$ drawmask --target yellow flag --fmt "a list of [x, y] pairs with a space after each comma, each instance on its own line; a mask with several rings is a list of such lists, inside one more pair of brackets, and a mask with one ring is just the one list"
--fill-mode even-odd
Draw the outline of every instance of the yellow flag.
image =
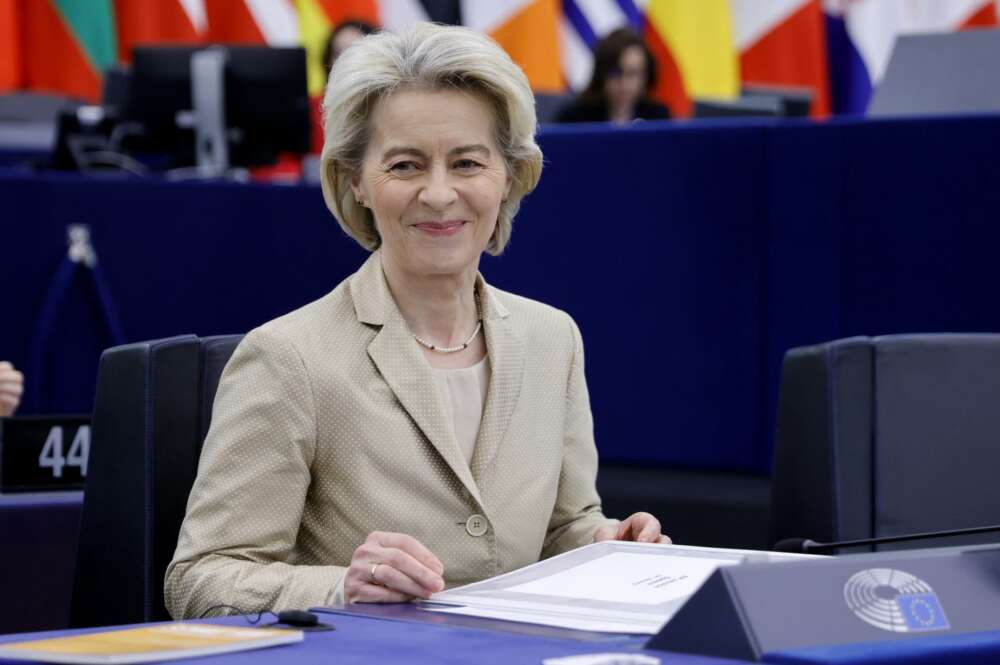
[[647, 8], [647, 18], [670, 52], [682, 76], [685, 91], [688, 97], [719, 97], [730, 98], [738, 96], [740, 76], [738, 54], [734, 44], [732, 21], [727, 0], [651, 0]]
[[307, 54], [307, 75], [309, 94], [313, 96], [321, 95], [326, 81], [326, 73], [323, 68], [323, 55], [332, 25], [331, 21], [317, 0], [296, 0], [296, 7], [298, 11], [300, 35]]

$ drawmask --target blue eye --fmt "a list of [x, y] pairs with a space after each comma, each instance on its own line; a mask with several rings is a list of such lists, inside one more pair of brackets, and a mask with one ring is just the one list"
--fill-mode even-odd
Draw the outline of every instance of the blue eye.
[[481, 168], [482, 164], [474, 160], [470, 159], [460, 159], [462, 160], [457, 160], [454, 164], [455, 167], [461, 170], [469, 170]]

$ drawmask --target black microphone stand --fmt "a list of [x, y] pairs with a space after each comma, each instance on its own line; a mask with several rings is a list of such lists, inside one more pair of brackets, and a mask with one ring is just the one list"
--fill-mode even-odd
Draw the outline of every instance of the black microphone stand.
[[993, 525], [960, 529], [891, 536], [824, 543], [817, 542], [810, 539], [793, 538], [780, 540], [774, 547], [774, 551], [804, 553], [816, 553], [848, 547], [885, 544], [934, 538], [959, 536], [993, 532], [1000, 532], [1000, 525]]

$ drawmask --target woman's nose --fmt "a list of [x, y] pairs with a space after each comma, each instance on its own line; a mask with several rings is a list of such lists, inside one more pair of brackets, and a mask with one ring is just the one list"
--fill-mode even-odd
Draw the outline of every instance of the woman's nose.
[[419, 202], [434, 210], [443, 211], [457, 199], [457, 193], [451, 182], [447, 173], [442, 170], [435, 169], [429, 175], [419, 193]]

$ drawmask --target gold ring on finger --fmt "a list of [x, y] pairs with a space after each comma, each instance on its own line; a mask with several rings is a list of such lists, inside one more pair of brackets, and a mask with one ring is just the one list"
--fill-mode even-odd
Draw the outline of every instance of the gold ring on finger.
[[378, 585], [379, 583], [376, 577], [376, 571], [377, 567], [382, 564], [376, 562], [371, 564], [370, 573], [370, 579], [371, 583]]

